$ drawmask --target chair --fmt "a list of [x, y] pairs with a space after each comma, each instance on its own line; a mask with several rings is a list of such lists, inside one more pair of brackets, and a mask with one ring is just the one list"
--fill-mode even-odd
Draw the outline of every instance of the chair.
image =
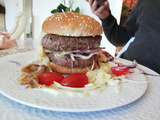
[[15, 18], [15, 24], [11, 31], [9, 32], [11, 36], [11, 39], [15, 39], [18, 40], [21, 36], [22, 34], [25, 30], [27, 23], [27, 16], [24, 12], [20, 11], [21, 12], [18, 12]]

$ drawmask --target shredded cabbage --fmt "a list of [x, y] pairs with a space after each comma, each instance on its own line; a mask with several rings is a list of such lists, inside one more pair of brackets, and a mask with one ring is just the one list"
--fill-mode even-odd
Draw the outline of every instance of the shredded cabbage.
[[42, 46], [41, 44], [41, 40], [44, 35], [44, 34], [45, 33], [41, 32], [38, 39], [38, 43], [37, 52], [38, 60], [40, 61], [45, 65], [49, 67], [49, 68], [51, 72], [50, 64], [49, 66], [49, 61], [50, 61], [47, 55], [46, 54], [45, 50]]
[[86, 59], [84, 60], [89, 59], [94, 55], [99, 53], [97, 52], [93, 52], [95, 53], [91, 53], [87, 56], [85, 56], [81, 54], [70, 54], [71, 59], [74, 61], [75, 61], [75, 58], [73, 57], [80, 57], [82, 59]]

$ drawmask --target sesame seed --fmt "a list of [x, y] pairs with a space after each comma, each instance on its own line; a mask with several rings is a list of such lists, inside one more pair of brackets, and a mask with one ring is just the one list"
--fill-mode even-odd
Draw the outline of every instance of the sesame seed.
[[60, 21], [60, 18], [58, 17], [54, 18], [58, 21]]

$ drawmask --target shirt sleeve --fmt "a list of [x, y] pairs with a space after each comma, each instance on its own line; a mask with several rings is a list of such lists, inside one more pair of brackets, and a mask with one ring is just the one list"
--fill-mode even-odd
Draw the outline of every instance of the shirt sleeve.
[[109, 17], [105, 18], [107, 19], [101, 20], [102, 21], [102, 25], [104, 32], [104, 33], [107, 38], [112, 44], [116, 46], [120, 46], [124, 45], [128, 42], [131, 37], [133, 37], [137, 29], [135, 23], [135, 15], [134, 10], [130, 15], [125, 25], [123, 26], [121, 26], [117, 24], [117, 20], [115, 18], [111, 13], [111, 11]]

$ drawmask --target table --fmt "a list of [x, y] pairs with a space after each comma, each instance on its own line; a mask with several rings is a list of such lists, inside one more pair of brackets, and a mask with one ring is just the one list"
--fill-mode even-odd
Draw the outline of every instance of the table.
[[35, 45], [37, 41], [38, 40], [29, 39], [25, 39], [27, 40], [19, 40], [17, 41], [18, 47], [17, 48], [13, 48], [2, 50], [0, 50], [0, 57], [7, 56], [5, 55], [10, 55], [19, 53], [26, 52], [33, 50], [35, 50]]
[[[146, 92], [141, 98], [134, 102], [124, 106], [108, 110], [101, 111], [87, 112], [81, 112], [77, 113], [71, 112], [61, 112], [45, 110], [34, 108], [15, 102], [0, 94], [0, 120], [159, 120], [160, 118], [160, 113], [159, 115], [160, 107], [160, 77], [148, 76], [146, 76], [148, 81], [149, 81], [148, 88]], [[155, 72], [143, 66], [140, 67], [146, 71], [146, 72], [156, 74]], [[24, 51], [19, 50], [21, 51], [19, 52], [26, 52], [29, 50], [23, 49]]]

